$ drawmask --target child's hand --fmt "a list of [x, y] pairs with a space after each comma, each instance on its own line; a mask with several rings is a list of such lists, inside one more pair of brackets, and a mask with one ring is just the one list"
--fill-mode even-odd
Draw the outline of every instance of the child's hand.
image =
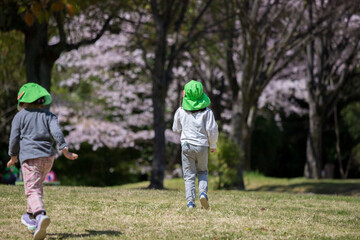
[[7, 166], [9, 169], [12, 165], [13, 166], [15, 167], [15, 163], [19, 161], [18, 160], [17, 156], [11, 156], [11, 159], [8, 161]]
[[210, 149], [211, 154], [212, 153], [215, 153], [216, 152], [216, 148], [212, 149]]
[[78, 158], [78, 154], [73, 153], [69, 152], [67, 148], [63, 148], [63, 149], [62, 151], [65, 157], [70, 160], [74, 160]]

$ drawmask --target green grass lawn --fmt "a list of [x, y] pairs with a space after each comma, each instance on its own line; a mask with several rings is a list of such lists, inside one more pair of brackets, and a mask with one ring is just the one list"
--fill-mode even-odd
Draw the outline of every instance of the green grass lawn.
[[[199, 201], [195, 203], [199, 206], [193, 210], [187, 210], [184, 194], [183, 179], [176, 179], [165, 181], [166, 190], [146, 190], [141, 188], [148, 186], [146, 182], [115, 187], [98, 188], [88, 187], [46, 186], [44, 200], [51, 223], [48, 229], [48, 239], [360, 239], [360, 180], [328, 180], [314, 181], [302, 179], [279, 179], [248, 175], [245, 179], [247, 191], [209, 191], [211, 209], [208, 211], [201, 209]], [[26, 209], [26, 201], [23, 187], [0, 185], [0, 239], [31, 239], [32, 236], [20, 222], [20, 218]]]

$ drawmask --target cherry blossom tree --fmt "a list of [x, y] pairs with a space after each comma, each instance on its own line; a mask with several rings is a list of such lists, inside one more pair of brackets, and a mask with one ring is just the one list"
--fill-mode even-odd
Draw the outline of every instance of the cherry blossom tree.
[[[55, 101], [52, 111], [61, 113], [60, 121], [68, 123], [66, 128], [70, 133], [67, 137], [68, 142], [79, 149], [81, 143], [87, 142], [92, 145], [94, 149], [105, 146], [110, 148], [119, 147], [135, 147], [135, 141], [152, 139], [153, 133], [149, 130], [141, 130], [152, 124], [152, 109], [150, 96], [151, 84], [146, 82], [141, 74], [144, 63], [142, 59], [142, 51], [138, 49], [131, 50], [128, 46], [131, 42], [132, 30], [128, 23], [123, 22], [119, 33], [106, 33], [94, 45], [84, 46], [61, 56], [56, 63], [58, 73], [67, 76], [59, 82], [61, 87], [82, 96], [81, 89], [85, 84], [85, 96], [79, 100], [72, 98], [69, 102]], [[88, 25], [84, 15], [78, 15], [69, 26], [74, 32], [87, 33], [87, 28], [79, 28], [78, 22]], [[125, 15], [129, 17], [126, 13], [120, 12], [120, 16]], [[134, 132], [132, 128], [140, 129]]]
[[[134, 22], [139, 20], [136, 13], [126, 10], [118, 12], [119, 23], [111, 22], [110, 32], [106, 32], [95, 44], [81, 47], [78, 49], [61, 55], [57, 62], [57, 75], [61, 76], [59, 86], [69, 91], [71, 96], [68, 100], [60, 100], [61, 96], [57, 94], [51, 111], [59, 114], [59, 120], [65, 127], [69, 134], [66, 138], [69, 143], [77, 149], [84, 142], [90, 143], [95, 151], [98, 147], [119, 148], [135, 148], [141, 150], [141, 143], [152, 143], [155, 135], [153, 128], [153, 109], [151, 97], [151, 84], [146, 73], [146, 68], [143, 58], [143, 51], [133, 45], [135, 33]], [[82, 21], [82, 25], [87, 25], [83, 15], [73, 18], [73, 23], [69, 24], [72, 32], [80, 32], [81, 36], [86, 29], [80, 28], [76, 31], [78, 21]], [[166, 141], [179, 143], [178, 136], [168, 129], [165, 132]], [[184, 75], [184, 67], [174, 68], [174, 76], [179, 77]], [[169, 94], [170, 104], [175, 107], [176, 98], [173, 94]], [[172, 115], [166, 115], [166, 121], [170, 121]], [[152, 58], [152, 54], [148, 53], [147, 57]], [[174, 89], [171, 84], [169, 91]], [[54, 39], [50, 41], [58, 41]]]

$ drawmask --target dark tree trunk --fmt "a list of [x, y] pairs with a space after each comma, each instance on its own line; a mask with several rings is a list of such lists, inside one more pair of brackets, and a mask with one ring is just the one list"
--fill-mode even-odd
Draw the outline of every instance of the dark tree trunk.
[[[233, 105], [233, 113], [231, 123], [231, 131], [232, 139], [234, 139], [238, 146], [242, 151], [243, 157], [242, 155], [242, 160], [237, 166], [237, 174], [238, 178], [235, 187], [238, 189], [245, 189], [243, 178], [243, 171], [251, 171], [251, 144], [252, 138], [251, 138], [253, 130], [254, 124], [254, 119], [256, 115], [256, 107], [251, 106], [247, 103], [243, 101], [235, 100], [234, 98]], [[243, 109], [241, 113], [239, 109]], [[242, 101], [241, 107], [239, 106]]]
[[307, 160], [304, 171], [304, 176], [308, 178], [317, 179], [321, 179], [322, 159], [322, 116], [320, 116], [316, 109], [318, 107], [315, 102], [309, 102], [309, 131], [307, 141], [307, 148], [306, 150]]
[[[232, 94], [232, 110], [231, 129], [230, 134], [231, 138], [235, 141], [238, 147], [243, 150], [242, 139], [242, 104], [241, 106], [242, 101], [240, 96], [239, 87], [237, 81], [235, 64], [233, 58], [233, 42], [235, 38], [233, 29], [235, 28], [233, 21], [230, 27], [229, 36], [226, 42], [227, 46], [226, 51], [226, 78], [231, 86]], [[244, 164], [243, 157], [237, 165], [236, 169], [237, 171], [237, 179], [235, 184], [234, 182], [234, 187], [240, 190], [245, 190], [244, 177], [243, 179]]]
[[244, 170], [246, 171], [250, 171], [251, 169], [251, 134], [252, 136], [251, 128], [245, 123], [243, 123], [242, 126], [242, 143], [243, 159]]
[[153, 99], [154, 115], [154, 129], [155, 133], [154, 146], [154, 154], [153, 158], [151, 176], [151, 180], [149, 188], [154, 189], [164, 189], [163, 182], [165, 174], [166, 161], [165, 140], [165, 101], [164, 92], [161, 86], [154, 85], [153, 92], [153, 96], [152, 101]]
[[[308, 94], [309, 112], [309, 130], [307, 139], [306, 154], [307, 158], [306, 163], [304, 169], [304, 176], [308, 178], [318, 179], [321, 178], [321, 163], [320, 165], [322, 150], [321, 152], [322, 144], [322, 123], [319, 110], [320, 110], [320, 88], [321, 90], [320, 83], [316, 84], [314, 69], [315, 61], [315, 56], [314, 41], [312, 41], [307, 44], [306, 49], [307, 59], [307, 75], [308, 80], [307, 87]], [[309, 20], [308, 25], [308, 29], [312, 29], [313, 25], [313, 12], [312, 3], [307, 5]]]
[[204, 3], [204, 7], [200, 10], [199, 14], [192, 23], [191, 28], [186, 37], [182, 40], [176, 36], [176, 41], [170, 47], [167, 38], [167, 34], [170, 29], [170, 26], [174, 27], [175, 34], [179, 34], [182, 25], [185, 21], [185, 16], [188, 8], [189, 0], [165, 1], [150, 0], [150, 3], [155, 25], [155, 56], [153, 68], [151, 65], [146, 58], [144, 59], [148, 66], [151, 70], [152, 83], [153, 85], [152, 96], [154, 108], [154, 128], [155, 132], [154, 155], [152, 165], [151, 180], [149, 188], [162, 189], [165, 172], [166, 161], [165, 129], [165, 100], [169, 84], [172, 80], [172, 70], [175, 62], [182, 52], [188, 49], [192, 43], [198, 39], [201, 35], [196, 30], [197, 25], [204, 14], [211, 4], [212, 0], [208, 0]]
[[37, 83], [41, 85], [49, 91], [51, 86], [51, 74], [52, 68], [56, 59], [52, 59], [47, 49], [48, 45], [48, 26], [45, 22], [41, 24], [35, 22], [32, 27], [29, 27], [25, 32], [25, 58], [26, 70], [27, 82], [33, 82]]
[[166, 58], [166, 52], [167, 44], [166, 37], [167, 33], [166, 22], [162, 19], [156, 17], [155, 25], [156, 23], [156, 35], [155, 58], [154, 68], [152, 71], [152, 98], [154, 110], [154, 129], [155, 133], [154, 146], [154, 153], [153, 157], [152, 166], [151, 176], [149, 188], [154, 189], [164, 189], [163, 182], [165, 174], [166, 161], [165, 138], [165, 99], [167, 91], [167, 82], [165, 66]]
[[233, 100], [232, 103], [232, 111], [231, 126], [231, 130], [230, 135], [232, 139], [236, 142], [239, 147], [241, 146], [241, 139], [242, 141], [241, 132], [241, 120], [242, 114], [240, 108], [241, 110], [240, 104], [242, 103], [238, 100]]
[[344, 169], [343, 162], [340, 145], [340, 136], [338, 120], [337, 106], [335, 104], [334, 111], [334, 124], [336, 139], [336, 147], [337, 155], [339, 166], [339, 171], [342, 179], [347, 179], [351, 164], [351, 161], [353, 157], [352, 154], [350, 155], [345, 171]]
[[[231, 130], [231, 138], [236, 142], [237, 146], [241, 149], [243, 154], [242, 130], [242, 123], [241, 125], [242, 118], [240, 110], [240, 106], [241, 101], [234, 99], [233, 98], [232, 104], [233, 102], [232, 109]], [[234, 184], [234, 188], [241, 190], [245, 190], [245, 186], [243, 177], [244, 163], [244, 159], [243, 157], [239, 163], [238, 163], [236, 167], [237, 173], [237, 180]]]

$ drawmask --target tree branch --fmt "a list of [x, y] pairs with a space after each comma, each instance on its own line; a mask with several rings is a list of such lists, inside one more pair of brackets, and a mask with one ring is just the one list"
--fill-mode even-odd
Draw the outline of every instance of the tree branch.
[[107, 29], [111, 20], [112, 20], [112, 16], [110, 16], [105, 22], [102, 27], [102, 28], [99, 32], [94, 38], [90, 39], [85, 39], [80, 41], [80, 42], [73, 44], [66, 44], [64, 50], [66, 51], [70, 51], [76, 49], [80, 48], [78, 47], [89, 45], [94, 43], [98, 40], [100, 39]]

